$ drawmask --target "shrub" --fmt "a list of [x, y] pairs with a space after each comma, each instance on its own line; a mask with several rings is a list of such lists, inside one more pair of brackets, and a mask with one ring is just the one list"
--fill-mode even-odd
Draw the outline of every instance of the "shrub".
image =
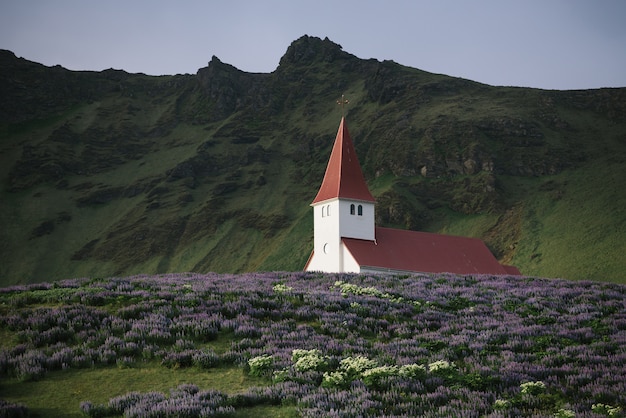
[[292, 361], [294, 361], [294, 367], [297, 371], [304, 372], [312, 370], [319, 371], [325, 370], [328, 366], [328, 362], [326, 358], [322, 356], [319, 350], [314, 349], [310, 350], [296, 349], [292, 351]]
[[511, 406], [511, 402], [507, 400], [501, 399], [496, 399], [494, 403], [493, 408], [496, 410], [503, 410], [507, 409]]
[[161, 362], [162, 365], [169, 368], [182, 368], [189, 367], [194, 365], [194, 356], [197, 351], [190, 349], [186, 349], [182, 351], [166, 352], [163, 355]]
[[106, 405], [100, 405], [102, 404], [97, 405], [87, 401], [85, 401], [80, 403], [80, 409], [83, 413], [89, 417], [94, 418], [101, 418], [106, 417], [111, 415], [111, 411], [109, 409]]
[[358, 356], [354, 357], [347, 357], [341, 360], [339, 366], [339, 370], [324, 373], [322, 379], [322, 387], [333, 388], [346, 388], [350, 385], [352, 381], [362, 378], [363, 373], [368, 370], [377, 367], [377, 362], [362, 356]]
[[521, 393], [525, 395], [538, 395], [545, 392], [546, 386], [542, 381], [537, 381], [535, 382], [525, 382], [520, 385]]
[[388, 377], [394, 376], [398, 376], [399, 372], [399, 368], [396, 366], [379, 366], [364, 371], [362, 374], [362, 378], [363, 382], [366, 386], [372, 386], [376, 387], [380, 385], [381, 380]]
[[250, 375], [259, 377], [266, 376], [270, 373], [273, 364], [274, 358], [270, 355], [263, 355], [252, 358], [248, 360], [249, 372]]
[[103, 349], [99, 354], [98, 360], [102, 363], [105, 364], [113, 364], [116, 362], [117, 356], [116, 352], [114, 350], [108, 349]]
[[383, 297], [388, 296], [376, 288], [372, 286], [368, 287], [363, 287], [341, 281], [337, 281], [334, 283], [334, 287], [339, 288], [341, 293], [344, 295], [350, 294], [361, 295], [365, 295], [379, 297]]
[[376, 367], [378, 365], [376, 361], [363, 356], [357, 356], [355, 357], [349, 357], [345, 358], [340, 361], [340, 369], [349, 376], [357, 378], [365, 371], [372, 368]]
[[575, 412], [573, 411], [562, 408], [560, 408], [555, 414], [555, 418], [575, 418], [576, 416]]
[[235, 411], [233, 407], [228, 404], [228, 396], [218, 391], [200, 391], [196, 385], [184, 384], [170, 390], [170, 397], [158, 392], [149, 392], [145, 393], [133, 392], [110, 399], [108, 405], [94, 405], [89, 402], [81, 402], [81, 410], [87, 415], [93, 417], [116, 416], [123, 416], [127, 418], [153, 418], [170, 417], [189, 418], [231, 416]]
[[282, 294], [291, 292], [293, 289], [293, 288], [284, 284], [280, 283], [273, 286], [273, 291], [278, 294]]
[[15, 371], [17, 379], [22, 382], [39, 380], [45, 373], [46, 356], [44, 354], [34, 350], [26, 352], [18, 357], [15, 366]]
[[408, 378], [417, 378], [425, 375], [426, 371], [425, 366], [416, 364], [408, 364], [400, 367], [398, 373], [400, 376]]
[[429, 372], [433, 373], [443, 371], [447, 371], [454, 368], [454, 365], [445, 360], [439, 360], [429, 364], [428, 367]]
[[195, 352], [192, 357], [193, 359], [193, 364], [197, 367], [204, 369], [208, 369], [213, 368], [219, 365], [220, 361], [220, 357], [211, 349], [207, 349], [207, 350]]
[[139, 392], [130, 392], [123, 395], [115, 397], [110, 399], [108, 403], [108, 407], [109, 411], [113, 414], [122, 415], [126, 409], [127, 409], [141, 400], [144, 396]]
[[20, 404], [14, 404], [0, 399], [0, 417], [5, 418], [23, 418], [27, 417], [29, 413], [27, 408]]
[[119, 369], [123, 369], [132, 368], [133, 365], [135, 361], [133, 357], [124, 356], [126, 357], [117, 358], [116, 360], [116, 364]]
[[622, 411], [620, 407], [614, 407], [610, 405], [600, 403], [592, 404], [592, 411], [597, 414], [600, 414], [611, 417], [617, 417], [622, 416], [621, 413]]
[[282, 370], [278, 370], [274, 372], [272, 376], [272, 380], [274, 383], [278, 383], [288, 381], [290, 380], [290, 373], [288, 369], [284, 369]]
[[321, 386], [327, 388], [345, 388], [349, 386], [352, 380], [348, 377], [346, 373], [339, 371], [334, 371], [330, 372], [324, 372]]

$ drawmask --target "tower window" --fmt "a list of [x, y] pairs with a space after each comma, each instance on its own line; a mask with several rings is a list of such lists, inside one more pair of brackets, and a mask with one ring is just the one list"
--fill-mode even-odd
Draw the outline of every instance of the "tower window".
[[362, 216], [363, 214], [363, 207], [362, 205], [358, 205], [358, 216]]
[[350, 206], [350, 214], [353, 215], [355, 214], [355, 206], [356, 205], [352, 204]]
[[327, 205], [326, 215], [329, 216], [330, 216], [330, 210], [331, 206], [329, 205]]

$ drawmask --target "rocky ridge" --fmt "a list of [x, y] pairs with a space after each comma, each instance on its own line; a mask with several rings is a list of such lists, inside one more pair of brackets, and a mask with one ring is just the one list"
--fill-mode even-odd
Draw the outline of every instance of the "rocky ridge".
[[[344, 92], [351, 99], [346, 114], [366, 176], [377, 196], [377, 220], [382, 224], [413, 229], [434, 229], [452, 213], [462, 216], [491, 215], [517, 231], [499, 230], [497, 224], [480, 232], [500, 257], [514, 260], [523, 223], [508, 222], [512, 208], [520, 208], [521, 198], [513, 185], [556, 176], [609, 155], [616, 164], [623, 160], [626, 117], [626, 89], [558, 91], [495, 87], [409, 68], [391, 61], [363, 60], [342, 50], [341, 46], [327, 39], [304, 36], [291, 44], [274, 72], [267, 74], [246, 73], [214, 57], [194, 75], [152, 77], [120, 71], [78, 72], [32, 63], [7, 51], [0, 51], [0, 144], [2, 151], [2, 196], [7, 203], [0, 212], [3, 222], [18, 222], [20, 227], [4, 232], [5, 278], [15, 271], [32, 281], [44, 271], [7, 261], [27, 252], [23, 247], [49, 248], [52, 241], [71, 234], [73, 240], [53, 250], [59, 278], [90, 271], [114, 274], [145, 268], [152, 272], [194, 270], [242, 271], [263, 268], [294, 269], [307, 259], [311, 231], [305, 227], [309, 201], [319, 184], [339, 117], [333, 102]], [[264, 251], [238, 247], [237, 240], [257, 233], [268, 242]], [[79, 233], [98, 211], [105, 217], [100, 230]], [[21, 213], [16, 207], [37, 205], [38, 200], [50, 208]], [[206, 242], [206, 249], [189, 250], [198, 242]], [[192, 261], [182, 261], [188, 251], [195, 251]], [[292, 263], [274, 261], [288, 254]], [[294, 242], [305, 242], [296, 248], [284, 248]], [[221, 235], [223, 227], [232, 235]]]

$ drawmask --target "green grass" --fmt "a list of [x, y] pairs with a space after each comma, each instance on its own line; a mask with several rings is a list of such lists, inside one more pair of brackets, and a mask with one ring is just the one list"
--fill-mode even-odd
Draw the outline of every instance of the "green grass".
[[[513, 189], [507, 194], [521, 207], [522, 217], [519, 240], [511, 254], [512, 258], [506, 261], [518, 267], [524, 275], [584, 280], [612, 281], [618, 283], [626, 283], [626, 275], [624, 271], [624, 259], [620, 255], [626, 253], [626, 194], [620, 191], [620, 184], [626, 184], [626, 173], [622, 164], [608, 160], [593, 161], [575, 170], [567, 170], [557, 175], [540, 178], [502, 178], [506, 188]], [[499, 214], [464, 215], [444, 209], [437, 212], [441, 215], [430, 227], [431, 231], [453, 235], [485, 237], [490, 228], [498, 228]]]
[[297, 271], [303, 269], [313, 247], [313, 214], [307, 210], [293, 225], [290, 229], [286, 231], [277, 239], [273, 243], [273, 247], [268, 248], [266, 256], [259, 262], [257, 271]]
[[[264, 386], [268, 381], [245, 374], [241, 368], [221, 368], [206, 370], [200, 370], [195, 368], [173, 369], [166, 368], [154, 363], [142, 363], [130, 368], [120, 368], [116, 367], [50, 372], [41, 380], [33, 382], [19, 382], [14, 379], [8, 380], [0, 380], [2, 399], [15, 403], [27, 405], [32, 416], [48, 417], [52, 418], [59, 417], [84, 417], [79, 408], [81, 401], [90, 401], [97, 404], [106, 404], [109, 399], [133, 391], [147, 392], [158, 391], [168, 394], [170, 389], [184, 383], [192, 383], [203, 389], [214, 389], [230, 394], [239, 393], [252, 386]], [[279, 408], [266, 407], [260, 409], [275, 415]], [[242, 411], [242, 416], [251, 416], [246, 414], [252, 411]], [[283, 416], [289, 416], [290, 409], [286, 408], [287, 412]]]
[[440, 217], [437, 221], [432, 223], [430, 231], [450, 235], [472, 237], [481, 237], [485, 235], [488, 230], [494, 226], [498, 219], [498, 214], [487, 214], [463, 215], [450, 210], [445, 209], [438, 212]]
[[[12, 241], [15, 246], [12, 250], [14, 257], [7, 261], [0, 269], [0, 274], [7, 279], [4, 285], [8, 285], [33, 281], [45, 281], [52, 277], [71, 277], [97, 275], [113, 275], [116, 267], [94, 260], [83, 262], [72, 261], [67, 254], [73, 254], [94, 237], [102, 236], [103, 232], [122, 219], [140, 201], [141, 197], [116, 200], [109, 204], [77, 211], [72, 205], [74, 198], [69, 191], [59, 191], [55, 193], [41, 192], [42, 196], [24, 206], [24, 200], [17, 196], [11, 196], [4, 201], [6, 218], [3, 224], [3, 236]], [[24, 233], [24, 225], [38, 225], [45, 220], [58, 218], [58, 213], [64, 211], [70, 214], [71, 221], [63, 223], [55, 222], [55, 227], [51, 234], [34, 239], [30, 237], [30, 230]]]
[[626, 184], [626, 172], [621, 164], [606, 162], [588, 164], [584, 169], [571, 172], [566, 172], [554, 177], [553, 181], [559, 184], [559, 191], [549, 190], [538, 192], [533, 198], [526, 201], [523, 234], [519, 249], [513, 260], [526, 274], [575, 279], [587, 279], [604, 280], [626, 283], [622, 254], [626, 254], [626, 194], [620, 191], [620, 185]]
[[275, 406], [254, 406], [256, 407], [244, 408], [236, 411], [234, 416], [238, 418], [257, 418], [262, 417], [285, 418], [296, 418], [300, 416], [295, 406], [283, 406], [279, 407]]

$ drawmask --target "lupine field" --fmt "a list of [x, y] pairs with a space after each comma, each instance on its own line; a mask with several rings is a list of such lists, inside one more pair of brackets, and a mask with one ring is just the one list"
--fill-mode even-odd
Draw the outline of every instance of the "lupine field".
[[167, 391], [130, 391], [103, 402], [76, 398], [75, 412], [92, 417], [239, 417], [262, 405], [266, 411], [289, 410], [302, 417], [622, 417], [626, 408], [626, 289], [624, 285], [517, 277], [459, 276], [440, 274], [405, 276], [322, 274], [298, 272], [230, 275], [175, 274], [102, 279], [81, 279], [0, 289], [0, 327], [3, 343], [0, 353], [0, 417], [28, 416], [30, 406], [2, 397], [3, 388], [43, 381], [67, 370], [134, 368], [149, 363], [176, 373], [194, 368], [204, 373], [236, 370], [242, 376], [256, 379], [257, 385], [227, 393], [190, 381], [172, 387]]

